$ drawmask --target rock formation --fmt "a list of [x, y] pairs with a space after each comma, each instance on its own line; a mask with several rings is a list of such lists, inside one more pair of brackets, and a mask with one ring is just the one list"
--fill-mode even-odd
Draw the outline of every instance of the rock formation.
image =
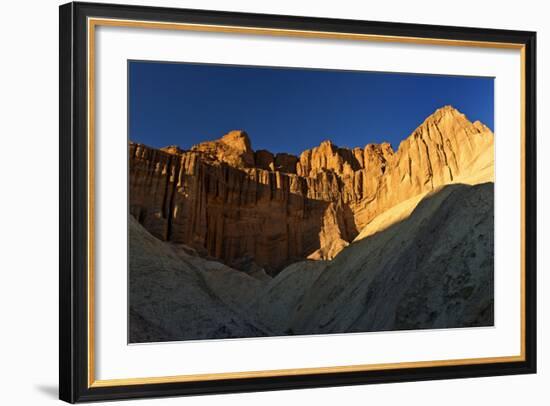
[[141, 342], [306, 334], [317, 334], [412, 329], [491, 326], [494, 319], [493, 288], [494, 227], [493, 222], [493, 183], [486, 183], [474, 186], [455, 184], [438, 188], [424, 197], [408, 217], [375, 234], [354, 242], [344, 248], [332, 261], [302, 261], [293, 263], [273, 278], [257, 277], [232, 269], [221, 263], [202, 258], [192, 249], [183, 245], [160, 241], [149, 233], [131, 215], [129, 221], [130, 251], [130, 315], [129, 342]]
[[142, 342], [167, 341], [214, 338], [222, 338], [270, 335], [270, 330], [261, 327], [261, 322], [242, 312], [243, 306], [256, 298], [254, 293], [260, 288], [261, 282], [257, 279], [229, 268], [218, 262], [205, 260], [184, 247], [171, 245], [154, 237], [149, 233], [130, 216], [129, 221], [129, 244], [130, 248], [129, 263], [130, 272], [129, 285], [129, 342], [135, 343]]
[[493, 182], [471, 186], [455, 184], [442, 187], [424, 197], [408, 217], [375, 234], [355, 242], [346, 248], [322, 270], [319, 276], [307, 288], [301, 300], [285, 314], [293, 316], [288, 328], [295, 334], [331, 333], [485, 326], [493, 324], [494, 255]]
[[[274, 274], [290, 264], [307, 258], [325, 260], [333, 258], [371, 224], [368, 235], [409, 214], [421, 198], [443, 185], [460, 182], [473, 184], [493, 180], [493, 133], [480, 122], [471, 122], [453, 107], [445, 106], [431, 115], [394, 151], [388, 143], [370, 144], [362, 148], [339, 148], [328, 140], [298, 156], [253, 150], [248, 135], [243, 131], [232, 131], [218, 140], [201, 143], [186, 151], [173, 146], [159, 150], [130, 142], [129, 185], [130, 212], [150, 233], [161, 240], [190, 246], [203, 256], [214, 257], [235, 268], [244, 259]], [[412, 199], [404, 214], [400, 212], [381, 221], [379, 215]]]

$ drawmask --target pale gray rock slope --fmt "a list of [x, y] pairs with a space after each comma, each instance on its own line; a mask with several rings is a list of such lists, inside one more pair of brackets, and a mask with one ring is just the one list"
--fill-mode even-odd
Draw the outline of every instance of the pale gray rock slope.
[[232, 269], [216, 261], [209, 261], [192, 255], [185, 250], [161, 241], [149, 234], [131, 215], [129, 221], [130, 252], [129, 281], [130, 310], [129, 339], [131, 343], [159, 341], [191, 340], [193, 339], [262, 336], [271, 333], [243, 312], [241, 306], [248, 306], [262, 282], [243, 273]]
[[354, 242], [344, 249], [331, 261], [303, 261], [292, 264], [272, 279], [256, 269], [249, 274], [235, 270], [218, 262], [202, 258], [186, 247], [163, 242], [152, 236], [134, 219], [130, 217], [130, 342], [137, 342], [305, 334], [316, 334], [410, 329], [484, 326], [493, 325], [493, 182], [472, 186], [455, 184], [442, 187], [423, 198], [409, 216], [379, 232]]
[[250, 307], [250, 311], [255, 314], [256, 318], [266, 324], [275, 335], [286, 335], [294, 333], [290, 328], [290, 322], [301, 307], [306, 294], [330, 261], [313, 261], [311, 260], [298, 262], [290, 265], [268, 283], [263, 286], [255, 300]]
[[493, 325], [493, 183], [486, 183], [474, 186], [460, 185], [446, 186], [424, 198], [408, 218], [376, 234], [351, 244], [337, 256], [310, 287], [299, 310], [289, 326], [295, 334], [327, 333], [477, 326]]

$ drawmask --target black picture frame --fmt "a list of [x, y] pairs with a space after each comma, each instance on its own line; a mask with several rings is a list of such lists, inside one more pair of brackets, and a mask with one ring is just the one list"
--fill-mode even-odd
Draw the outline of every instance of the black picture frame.
[[[243, 392], [442, 379], [536, 373], [536, 83], [536, 32], [363, 21], [182, 9], [73, 2], [60, 6], [60, 33], [59, 37], [60, 61], [60, 99], [59, 112], [60, 134], [60, 250], [59, 299], [60, 333], [59, 352], [60, 356], [59, 399], [72, 403], [76, 402], [151, 397]], [[185, 382], [157, 383], [94, 387], [89, 384], [88, 321], [88, 240], [87, 135], [88, 116], [87, 59], [87, 21], [89, 17], [252, 27], [376, 35], [385, 36], [517, 44], [524, 48], [524, 146], [525, 150], [524, 181], [524, 268], [525, 272], [524, 289], [524, 343], [525, 357], [522, 361], [463, 365], [435, 366], [352, 372], [327, 373]]]

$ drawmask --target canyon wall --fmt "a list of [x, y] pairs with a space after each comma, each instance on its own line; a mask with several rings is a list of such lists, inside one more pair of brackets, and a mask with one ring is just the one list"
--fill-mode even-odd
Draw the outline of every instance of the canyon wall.
[[256, 264], [274, 273], [291, 263], [305, 258], [318, 259], [332, 259], [358, 235], [378, 215], [410, 199], [450, 183], [477, 183], [493, 180], [493, 133], [480, 122], [471, 122], [453, 107], [445, 106], [431, 115], [394, 151], [388, 143], [370, 144], [362, 148], [341, 148], [328, 141], [297, 156], [283, 153], [275, 154], [265, 150], [254, 151], [248, 136], [244, 131], [232, 131], [218, 140], [201, 143], [185, 151], [175, 146], [157, 149], [130, 142], [129, 150], [129, 212], [152, 234], [161, 240], [184, 244], [193, 248], [204, 257], [215, 257], [239, 269]]

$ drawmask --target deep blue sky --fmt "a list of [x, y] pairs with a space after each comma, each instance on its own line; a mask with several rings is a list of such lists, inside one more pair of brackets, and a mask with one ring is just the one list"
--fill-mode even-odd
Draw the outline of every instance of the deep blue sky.
[[471, 121], [480, 120], [493, 130], [494, 78], [423, 75], [278, 68], [248, 67], [217, 65], [130, 61], [129, 66], [129, 107], [130, 140], [157, 147], [175, 144], [186, 149], [197, 143], [218, 138], [234, 128], [248, 131], [254, 149], [267, 149], [273, 152], [287, 152], [296, 154], [319, 144], [322, 140], [329, 139], [339, 146], [362, 147], [369, 143], [390, 142], [395, 149], [426, 117], [444, 105], [450, 104], [465, 114]]

